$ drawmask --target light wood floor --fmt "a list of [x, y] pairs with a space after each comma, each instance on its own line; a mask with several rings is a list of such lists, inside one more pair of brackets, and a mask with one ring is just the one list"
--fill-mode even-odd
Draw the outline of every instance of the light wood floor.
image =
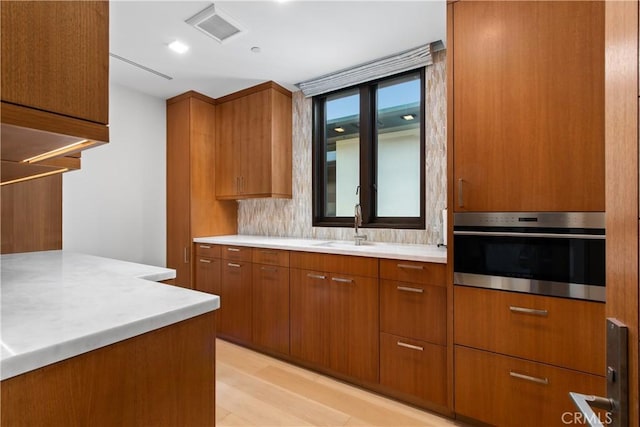
[[430, 427], [464, 426], [464, 424], [417, 409], [346, 384], [317, 373], [306, 370], [217, 339], [216, 370], [216, 420], [218, 426], [422, 426]]

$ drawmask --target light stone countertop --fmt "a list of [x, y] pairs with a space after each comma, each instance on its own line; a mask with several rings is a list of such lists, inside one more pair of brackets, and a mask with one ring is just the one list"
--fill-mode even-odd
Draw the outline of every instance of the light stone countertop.
[[322, 240], [280, 237], [272, 237], [248, 235], [230, 235], [226, 236], [205, 237], [195, 238], [193, 242], [200, 243], [230, 245], [299, 251], [334, 254], [359, 256], [439, 263], [447, 263], [446, 248], [433, 245], [389, 243], [364, 241], [362, 246], [356, 246], [353, 241]]
[[111, 344], [215, 310], [220, 306], [219, 296], [212, 295], [155, 282], [175, 278], [175, 270], [63, 251], [45, 251], [39, 252], [1, 255], [1, 348], [0, 379], [5, 379]]

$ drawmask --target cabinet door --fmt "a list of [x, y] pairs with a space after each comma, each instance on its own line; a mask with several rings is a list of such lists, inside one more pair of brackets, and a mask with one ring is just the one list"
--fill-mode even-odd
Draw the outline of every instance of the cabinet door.
[[253, 311], [252, 315], [253, 327], [252, 331], [253, 343], [258, 346], [284, 354], [289, 354], [289, 269], [284, 267], [254, 264], [252, 280], [252, 305]]
[[377, 382], [378, 378], [379, 346], [378, 321], [378, 279], [295, 269], [291, 273], [291, 355], [364, 381]]
[[[271, 153], [271, 130], [272, 126], [271, 107], [271, 90], [263, 90], [238, 99], [242, 121], [239, 126], [241, 152], [240, 161], [240, 193], [245, 197], [271, 194], [271, 168], [272, 164]], [[252, 124], [248, 127], [246, 123]]]
[[235, 127], [238, 126], [237, 119], [233, 119], [238, 115], [235, 110], [238, 110], [236, 100], [225, 102], [216, 106], [216, 120], [218, 124], [216, 128], [216, 197], [221, 198], [233, 198], [238, 194], [239, 188], [239, 173], [240, 149], [237, 134], [239, 130]]
[[102, 124], [108, 124], [109, 16], [109, 3], [105, 1], [3, 1], [1, 10], [2, 78], [1, 96], [3, 101]]
[[220, 271], [221, 259], [203, 257], [197, 256], [195, 262], [195, 274], [194, 289], [200, 291], [218, 295], [220, 294], [221, 269]]
[[476, 1], [454, 3], [453, 47], [454, 201], [455, 211], [604, 211], [604, 2], [538, 1], [508, 2]]
[[251, 324], [252, 326], [252, 302], [251, 263], [246, 262], [230, 261], [224, 260], [222, 264], [222, 279], [220, 289], [221, 306], [219, 310], [219, 324], [218, 331], [221, 336], [243, 342], [250, 342], [252, 337]]

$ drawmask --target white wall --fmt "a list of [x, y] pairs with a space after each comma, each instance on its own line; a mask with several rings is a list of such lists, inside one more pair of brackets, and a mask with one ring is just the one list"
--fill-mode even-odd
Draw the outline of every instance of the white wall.
[[110, 84], [110, 143], [82, 153], [82, 170], [63, 174], [63, 248], [67, 250], [160, 266], [166, 266], [166, 109], [164, 100], [146, 95], [118, 85]]

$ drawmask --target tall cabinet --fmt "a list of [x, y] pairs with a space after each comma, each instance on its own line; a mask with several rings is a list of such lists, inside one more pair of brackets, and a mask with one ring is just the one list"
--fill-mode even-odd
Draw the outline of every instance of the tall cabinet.
[[215, 140], [216, 118], [216, 100], [192, 91], [167, 100], [167, 267], [175, 269], [177, 274], [172, 284], [193, 289], [193, 281], [192, 277], [194, 258], [193, 237], [233, 234], [237, 233], [237, 206], [235, 201], [217, 201], [215, 195], [215, 163], [216, 153]]

